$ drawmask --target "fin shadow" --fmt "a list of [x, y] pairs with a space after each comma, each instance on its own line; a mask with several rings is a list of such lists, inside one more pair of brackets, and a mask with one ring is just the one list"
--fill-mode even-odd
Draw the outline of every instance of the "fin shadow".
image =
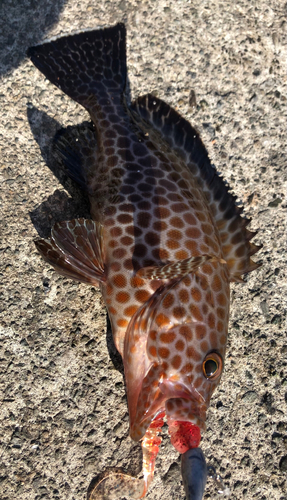
[[0, 2], [0, 76], [18, 67], [26, 56], [27, 49], [31, 46], [41, 43], [45, 36], [58, 21], [59, 16], [65, 5], [67, 0], [43, 0], [39, 1], [35, 0], [25, 0], [25, 2], [13, 1], [8, 4], [4, 1]]
[[62, 128], [60, 124], [44, 112], [37, 109], [33, 105], [29, 104], [27, 108], [27, 116], [32, 133], [40, 148], [42, 156], [47, 166], [59, 181], [65, 190], [69, 193], [70, 197], [65, 192], [58, 189], [46, 200], [37, 207], [29, 214], [32, 222], [40, 237], [45, 238], [49, 236], [52, 227], [56, 222], [81, 217], [90, 218], [88, 197], [68, 175], [67, 171], [57, 158], [53, 152], [53, 148], [55, 137]]
[[121, 355], [120, 355], [115, 346], [113, 339], [111, 325], [110, 320], [108, 314], [107, 315], [107, 326], [106, 339], [107, 347], [109, 354], [111, 360], [116, 370], [120, 372], [123, 377], [125, 384], [124, 373], [124, 367]]

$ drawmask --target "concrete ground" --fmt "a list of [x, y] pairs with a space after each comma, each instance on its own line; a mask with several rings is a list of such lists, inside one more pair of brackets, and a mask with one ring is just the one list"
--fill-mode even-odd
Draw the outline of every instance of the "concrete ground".
[[[263, 267], [247, 276], [246, 283], [232, 286], [230, 328], [225, 372], [208, 412], [207, 431], [201, 444], [208, 462], [216, 467], [234, 500], [286, 500], [287, 446], [286, 401], [287, 397], [286, 282], [286, 59], [287, 5], [280, 1], [160, 0], [42, 0], [5, 0], [0, 6], [1, 192], [1, 319], [0, 350], [1, 375], [0, 440], [0, 500], [22, 499], [82, 500], [94, 475], [108, 468], [122, 467], [135, 476], [140, 471], [141, 449], [128, 438], [128, 417], [121, 362], [114, 349], [104, 306], [98, 290], [58, 276], [39, 256], [33, 242], [38, 236], [47, 236], [54, 221], [88, 215], [88, 207], [78, 189], [59, 170], [51, 152], [52, 137], [62, 125], [79, 123], [87, 119], [85, 111], [47, 82], [25, 56], [28, 47], [46, 38], [85, 29], [126, 22], [128, 37], [128, 67], [133, 97], [151, 91], [178, 109], [201, 133], [212, 160], [242, 202], [247, 216], [252, 217], [251, 230], [259, 230], [254, 243], [263, 243], [263, 249], [254, 257]], [[146, 499], [179, 500], [184, 498], [178, 455], [170, 444], [165, 428], [154, 480]], [[215, 484], [209, 480], [204, 498], [217, 498]]]

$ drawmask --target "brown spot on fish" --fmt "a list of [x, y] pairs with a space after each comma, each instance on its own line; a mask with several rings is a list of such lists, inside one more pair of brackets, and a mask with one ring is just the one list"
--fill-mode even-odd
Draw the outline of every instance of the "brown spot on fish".
[[170, 240], [167, 240], [166, 244], [169, 249], [174, 250], [180, 247], [180, 243], [176, 240], [168, 239]]
[[222, 290], [222, 283], [220, 277], [217, 275], [214, 276], [211, 286], [213, 291], [214, 290], [216, 292], [220, 292], [218, 291]]
[[148, 228], [150, 225], [151, 218], [151, 214], [147, 212], [141, 212], [137, 214], [137, 224], [142, 228]]
[[125, 303], [129, 301], [130, 299], [130, 294], [129, 294], [125, 292], [120, 292], [116, 294], [116, 300], [121, 303]]
[[160, 341], [168, 344], [173, 342], [176, 337], [176, 334], [172, 331], [168, 331], [170, 332], [162, 333], [160, 336]]
[[124, 319], [118, 319], [117, 321], [117, 325], [122, 328], [126, 328], [128, 325], [128, 321]]
[[126, 213], [121, 213], [123, 214], [118, 215], [117, 219], [118, 223], [123, 224], [130, 224], [133, 220], [132, 216]]
[[131, 237], [127, 236], [123, 236], [120, 240], [120, 243], [124, 246], [129, 246], [133, 243], [133, 239]]
[[149, 352], [151, 356], [156, 357], [157, 355], [157, 351], [155, 346], [150, 346], [149, 348]]
[[204, 342], [203, 340], [200, 344], [200, 347], [202, 352], [208, 352], [208, 342], [204, 340]]
[[161, 358], [166, 359], [170, 356], [170, 350], [164, 347], [160, 347], [158, 350], [158, 354]]
[[181, 365], [181, 363], [182, 361], [180, 356], [177, 355], [173, 357], [171, 361], [171, 364], [174, 369], [179, 369]]
[[174, 307], [172, 312], [175, 319], [176, 318], [178, 320], [184, 317], [185, 315], [185, 309], [183, 307], [179, 306], [178, 307]]
[[162, 313], [161, 313], [157, 315], [155, 320], [156, 320], [157, 325], [162, 328], [165, 326], [170, 324], [170, 320], [169, 317]]
[[154, 210], [154, 217], [157, 218], [161, 219], [168, 218], [170, 215], [170, 210], [168, 208], [162, 207], [156, 207]]
[[187, 241], [185, 241], [184, 244], [187, 249], [191, 251], [191, 254], [195, 255], [199, 255], [197, 242], [190, 240]]
[[179, 291], [179, 298], [181, 302], [186, 303], [189, 301], [189, 295], [186, 289], [183, 289]]
[[125, 269], [129, 271], [132, 271], [134, 268], [133, 263], [131, 259], [126, 259], [123, 264]]
[[162, 302], [163, 306], [168, 309], [173, 305], [174, 301], [174, 297], [172, 293], [167, 293]]
[[144, 280], [138, 276], [136, 275], [131, 278], [130, 283], [133, 288], [139, 288], [143, 286], [144, 284]]
[[195, 239], [200, 238], [201, 234], [198, 228], [194, 227], [189, 227], [185, 232], [186, 236], [189, 238]]
[[185, 325], [181, 325], [179, 329], [179, 334], [183, 336], [187, 342], [192, 340], [192, 332], [189, 326]]
[[158, 246], [160, 242], [160, 238], [158, 234], [155, 233], [150, 231], [145, 236], [145, 241], [148, 245], [153, 246]]
[[137, 290], [135, 293], [135, 299], [140, 302], [143, 303], [147, 301], [150, 295], [149, 292], [148, 292], [144, 290]]
[[175, 253], [175, 258], [180, 261], [181, 260], [187, 259], [189, 255], [187, 251], [184, 250], [180, 250]]
[[156, 231], [160, 232], [166, 230], [168, 226], [166, 222], [164, 221], [155, 221], [153, 224], [153, 229]]
[[217, 299], [218, 303], [222, 306], [226, 306], [227, 302], [227, 300], [226, 296], [222, 293], [220, 293], [219, 295], [218, 293]]
[[183, 229], [182, 228], [184, 227], [184, 223], [180, 217], [171, 217], [169, 223], [173, 226], [177, 228]]
[[221, 319], [224, 320], [225, 318], [225, 309], [221, 307], [218, 307], [216, 311], [217, 312], [217, 316]]
[[122, 248], [118, 248], [113, 251], [113, 257], [116, 259], [121, 259], [126, 256], [127, 252], [126, 249]]
[[138, 308], [137, 306], [130, 306], [124, 309], [124, 314], [127, 316], [132, 317], [136, 312]]
[[197, 221], [195, 217], [192, 213], [188, 212], [183, 214], [183, 218], [186, 223], [192, 226], [196, 226], [197, 225]]
[[164, 261], [168, 259], [170, 254], [169, 253], [166, 249], [160, 249], [159, 254], [159, 256], [160, 260]]
[[191, 297], [193, 301], [200, 302], [202, 298], [202, 295], [199, 289], [200, 288], [195, 287], [191, 289]]
[[196, 338], [199, 340], [203, 340], [206, 335], [206, 327], [203, 325], [196, 325], [195, 329], [196, 333]]
[[185, 346], [183, 341], [179, 340], [178, 340], [175, 345], [175, 348], [179, 351], [183, 351]]
[[110, 236], [115, 238], [121, 236], [123, 231], [121, 227], [114, 227], [110, 229]]
[[172, 211], [176, 213], [182, 213], [189, 210], [189, 207], [184, 203], [175, 203], [171, 205], [171, 207]]
[[127, 285], [127, 281], [125, 276], [122, 274], [116, 274], [112, 279], [114, 285], [119, 288], [123, 288]]
[[180, 373], [184, 375], [188, 375], [192, 372], [193, 368], [193, 365], [191, 363], [187, 363], [180, 369]]
[[114, 226], [115, 222], [115, 220], [111, 218], [109, 218], [105, 220], [105, 226], [109, 227], [110, 226]]
[[110, 268], [110, 273], [111, 271], [114, 272], [118, 272], [121, 268], [121, 264], [119, 262], [115, 261], [116, 262], [111, 263]]
[[190, 312], [193, 318], [198, 321], [203, 321], [203, 317], [198, 307], [193, 304], [192, 303], [189, 307]]
[[154, 341], [157, 339], [157, 330], [151, 330], [149, 334], [149, 338]]

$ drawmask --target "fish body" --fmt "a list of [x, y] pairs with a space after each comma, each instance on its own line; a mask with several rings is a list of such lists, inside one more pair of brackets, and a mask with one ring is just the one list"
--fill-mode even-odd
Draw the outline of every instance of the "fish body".
[[249, 221], [242, 218], [233, 197], [210, 163], [207, 153], [196, 130], [170, 106], [152, 95], [141, 96], [129, 106], [125, 94], [126, 76], [125, 25], [119, 24], [114, 27], [65, 37], [30, 49], [28, 55], [49, 80], [88, 110], [94, 125], [80, 134], [76, 151], [69, 144], [69, 139], [62, 137], [58, 143], [58, 150], [70, 174], [87, 192], [90, 202], [91, 220], [80, 219], [59, 223], [52, 228], [51, 239], [35, 242], [44, 258], [62, 274], [100, 287], [109, 314], [115, 344], [123, 359], [124, 364], [130, 420], [130, 436], [137, 441], [142, 439], [145, 483], [138, 496], [144, 495], [153, 474], [154, 462], [160, 441], [159, 432], [166, 416], [172, 443], [181, 454], [199, 445], [200, 434], [205, 428], [206, 412], [212, 394], [219, 382], [223, 368], [228, 329], [230, 281], [241, 281], [241, 275], [258, 267], [249, 257], [259, 249], [249, 241], [254, 234], [245, 229]]

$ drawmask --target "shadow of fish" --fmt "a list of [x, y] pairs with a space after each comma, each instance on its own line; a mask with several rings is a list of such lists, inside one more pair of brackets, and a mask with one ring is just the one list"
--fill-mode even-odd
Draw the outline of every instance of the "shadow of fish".
[[[29, 50], [30, 59], [48, 79], [89, 111], [95, 129], [82, 129], [76, 151], [64, 135], [58, 140], [58, 151], [73, 178], [87, 191], [90, 201], [91, 219], [78, 219], [54, 224], [50, 239], [37, 241], [36, 246], [44, 258], [60, 273], [71, 278], [100, 287], [108, 310], [115, 344], [124, 361], [130, 423], [130, 436], [137, 441], [142, 440], [143, 460], [143, 480], [118, 473], [106, 476], [91, 492], [90, 499], [129, 497], [139, 498], [144, 496], [152, 479], [156, 457], [161, 440], [159, 434], [165, 417], [168, 424], [171, 442], [179, 452], [191, 460], [183, 459], [182, 467], [188, 499], [202, 498], [206, 476], [205, 462], [189, 451], [198, 447], [205, 426], [206, 412], [213, 392], [219, 383], [223, 368], [227, 337], [231, 281], [242, 281], [242, 275], [259, 267], [249, 257], [260, 248], [249, 242], [255, 234], [245, 229], [250, 220], [243, 219], [233, 197], [210, 163], [206, 150], [196, 130], [170, 106], [152, 95], [141, 96], [131, 105], [127, 104], [125, 93], [127, 75], [126, 60], [125, 25], [119, 24], [114, 27], [61, 38]], [[195, 474], [187, 474], [188, 463], [200, 464]]]

